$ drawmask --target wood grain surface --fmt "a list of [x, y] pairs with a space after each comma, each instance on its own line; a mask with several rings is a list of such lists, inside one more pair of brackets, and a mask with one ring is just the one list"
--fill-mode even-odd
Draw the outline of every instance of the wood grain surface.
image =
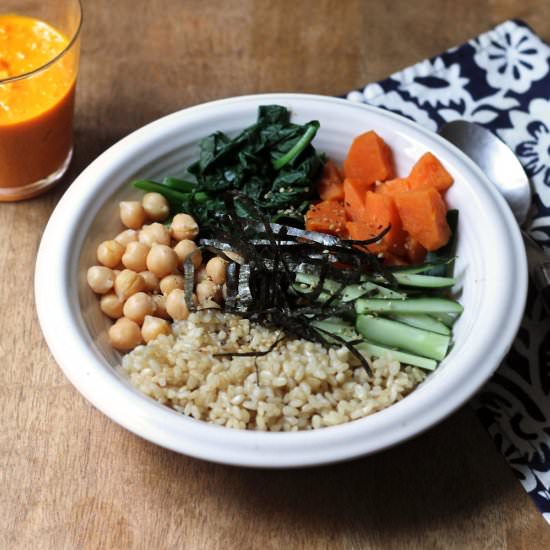
[[103, 416], [76, 392], [52, 359], [38, 327], [33, 298], [33, 273], [35, 256], [42, 231], [63, 190], [90, 161], [118, 139], [147, 122], [179, 108], [212, 99], [253, 92], [298, 91], [337, 95], [460, 43], [507, 17], [522, 17], [545, 38], [550, 40], [550, 3], [544, 0], [338, 1], [86, 0], [76, 121], [76, 156], [66, 181], [51, 193], [26, 203], [0, 204], [0, 361], [4, 382], [0, 387], [2, 429], [0, 437], [0, 549], [295, 549], [508, 548], [550, 548], [550, 531], [467, 406], [435, 428], [402, 446], [363, 459], [328, 467], [290, 471], [262, 471], [220, 466], [180, 456], [137, 438]]

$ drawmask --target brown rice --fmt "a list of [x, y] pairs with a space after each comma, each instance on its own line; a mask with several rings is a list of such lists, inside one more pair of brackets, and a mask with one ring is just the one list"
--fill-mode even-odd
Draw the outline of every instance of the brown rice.
[[171, 335], [162, 335], [145, 345], [139, 346], [123, 357], [121, 368], [136, 388], [160, 402], [197, 419], [232, 428], [280, 431], [290, 431], [331, 426], [366, 416], [389, 406], [410, 393], [426, 376], [421, 369], [401, 365], [390, 357], [371, 361], [371, 377], [358, 365], [346, 348], [328, 349], [320, 344], [300, 339], [285, 340], [263, 357], [214, 356], [219, 353], [266, 350], [281, 336], [281, 332], [263, 327], [236, 316], [210, 310], [191, 313], [187, 320], [173, 323]]

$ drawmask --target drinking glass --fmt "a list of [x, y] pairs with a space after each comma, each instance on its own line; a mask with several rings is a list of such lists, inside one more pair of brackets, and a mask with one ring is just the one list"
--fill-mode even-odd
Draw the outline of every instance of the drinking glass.
[[79, 60], [82, 9], [79, 0], [3, 0], [0, 9], [0, 201], [14, 201], [29, 198], [45, 191], [61, 179], [69, 166], [73, 152], [73, 120], [75, 91]]

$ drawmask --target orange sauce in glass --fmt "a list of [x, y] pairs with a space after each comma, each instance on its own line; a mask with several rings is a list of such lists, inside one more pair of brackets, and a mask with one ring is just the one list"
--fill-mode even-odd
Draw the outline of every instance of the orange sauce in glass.
[[2, 79], [24, 75], [43, 66], [65, 50], [69, 42], [64, 35], [46, 23], [35, 18], [13, 15], [0, 15], [0, 200], [16, 200], [37, 194], [42, 190], [30, 191], [25, 186], [38, 182], [56, 172], [64, 163], [71, 151], [75, 84], [78, 60], [75, 53], [68, 52], [43, 70], [14, 81], [2, 84]]

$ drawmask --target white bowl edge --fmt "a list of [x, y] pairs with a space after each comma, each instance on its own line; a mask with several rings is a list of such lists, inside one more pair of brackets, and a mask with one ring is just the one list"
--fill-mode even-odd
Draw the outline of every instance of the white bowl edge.
[[[290, 467], [334, 462], [377, 451], [420, 433], [452, 412], [469, 398], [495, 370], [507, 351], [520, 322], [525, 301], [527, 284], [525, 255], [519, 231], [508, 207], [473, 163], [440, 137], [396, 115], [338, 99], [298, 94], [267, 94], [255, 96], [245, 96], [208, 103], [169, 115], [138, 130], [117, 143], [97, 159], [80, 175], [60, 201], [46, 228], [37, 258], [35, 290], [39, 320], [47, 342], [55, 358], [69, 379], [86, 398], [112, 419], [137, 434], [164, 447], [193, 456], [230, 464], [266, 467]], [[515, 260], [503, 269], [503, 276], [515, 280], [506, 287], [515, 291], [506, 305], [493, 305], [500, 311], [510, 314], [496, 341], [480, 347], [476, 354], [481, 366], [485, 360], [489, 363], [460, 377], [457, 369], [437, 384], [442, 393], [436, 396], [428, 383], [423, 387], [421, 402], [411, 405], [415, 401], [408, 398], [373, 416], [331, 428], [297, 433], [268, 433], [239, 431], [210, 425], [190, 419], [155, 403], [124, 384], [112, 369], [101, 365], [101, 358], [90, 349], [75, 299], [77, 281], [75, 275], [77, 259], [70, 246], [85, 237], [76, 233], [79, 221], [85, 217], [85, 207], [97, 192], [92, 183], [97, 178], [115, 177], [117, 170], [140, 151], [144, 154], [145, 145], [161, 138], [169, 128], [177, 128], [181, 118], [199, 118], [209, 111], [233, 106], [272, 103], [299, 105], [305, 102], [323, 107], [338, 105], [364, 112], [384, 118], [403, 132], [418, 135], [423, 142], [438, 144], [449, 152], [472, 178], [483, 182], [487, 200], [499, 211], [500, 229], [505, 231], [510, 247], [508, 258]]]

